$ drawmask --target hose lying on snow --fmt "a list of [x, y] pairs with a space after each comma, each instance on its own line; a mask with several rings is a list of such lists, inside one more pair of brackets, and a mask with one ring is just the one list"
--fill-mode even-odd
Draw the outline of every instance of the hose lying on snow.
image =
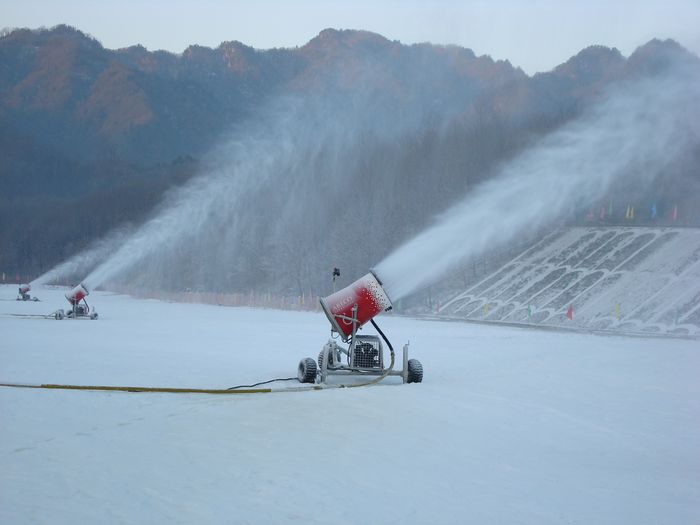
[[163, 393], [186, 394], [194, 393], [201, 394], [249, 394], [266, 393], [295, 392], [341, 388], [353, 388], [367, 386], [381, 382], [391, 371], [395, 363], [395, 353], [393, 347], [388, 339], [372, 318], [371, 323], [389, 347], [390, 353], [390, 365], [383, 373], [369, 381], [360, 383], [331, 385], [317, 384], [286, 388], [243, 388], [245, 387], [271, 383], [277, 381], [285, 381], [297, 378], [282, 378], [259, 382], [252, 385], [243, 385], [226, 389], [169, 388], [165, 387], [117, 386], [83, 385], [41, 384], [19, 383], [0, 383], [0, 387], [36, 389], [69, 390], [96, 391], [110, 391], [136, 393]]

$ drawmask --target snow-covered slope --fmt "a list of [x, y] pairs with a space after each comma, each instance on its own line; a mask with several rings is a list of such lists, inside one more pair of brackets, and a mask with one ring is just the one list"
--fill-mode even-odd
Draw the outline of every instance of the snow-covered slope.
[[[412, 355], [422, 360], [426, 371], [423, 384], [401, 385], [395, 377], [375, 387], [307, 392], [232, 396], [89, 392], [0, 388], [0, 523], [129, 523], [482, 524], [697, 524], [700, 506], [700, 405], [700, 353], [694, 340], [611, 337], [450, 322], [433, 322], [383, 315], [377, 321], [396, 344], [410, 339]], [[330, 328], [323, 314], [169, 303], [94, 292], [89, 298], [100, 313], [99, 321], [59, 321], [8, 315], [48, 313], [64, 305], [63, 290], [33, 290], [42, 303], [0, 302], [0, 382], [59, 383], [220, 388], [269, 378], [294, 376], [299, 358], [318, 354]], [[14, 298], [15, 287], [0, 287], [0, 298]]]
[[[448, 301], [441, 310], [442, 315], [481, 320], [548, 325], [616, 331], [699, 335], [700, 331], [700, 228], [573, 227], [560, 230], [548, 236], [477, 284]], [[570, 306], [574, 319], [565, 316]]]

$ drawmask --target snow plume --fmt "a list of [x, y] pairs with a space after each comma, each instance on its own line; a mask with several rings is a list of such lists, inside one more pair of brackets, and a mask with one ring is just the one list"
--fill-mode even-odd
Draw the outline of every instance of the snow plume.
[[591, 205], [602, 199], [613, 185], [624, 184], [646, 187], [679, 156], [700, 143], [700, 79], [696, 73], [679, 67], [652, 78], [639, 78], [617, 85], [583, 115], [551, 134], [504, 166], [495, 177], [472, 190], [465, 199], [438, 217], [433, 225], [397, 249], [378, 264], [375, 269], [391, 299], [395, 301], [436, 281], [460, 263], [479, 256], [564, 217], [574, 203]]
[[103, 261], [125, 241], [130, 233], [129, 227], [122, 227], [110, 233], [107, 237], [100, 239], [93, 243], [86, 249], [65, 261], [33, 280], [30, 285], [34, 287], [58, 281], [63, 281], [71, 279], [75, 282], [86, 274], [85, 273]]
[[317, 267], [307, 267], [330, 252], [321, 240], [326, 237], [324, 227], [336, 211], [343, 189], [341, 182], [350, 173], [361, 171], [359, 152], [365, 144], [393, 140], [408, 130], [421, 128], [422, 111], [405, 111], [401, 104], [371, 87], [360, 89], [355, 84], [350, 91], [324, 85], [322, 89], [311, 89], [295, 96], [281, 97], [272, 102], [252, 120], [239, 127], [209, 157], [209, 169], [168, 195], [153, 217], [135, 231], [115, 252], [83, 280], [88, 289], [116, 281], [160, 287], [199, 287], [216, 290], [252, 287], [265, 278], [283, 279], [297, 283], [300, 275], [318, 273]]
[[258, 188], [265, 185], [271, 177], [278, 176], [298, 162], [298, 137], [302, 134], [295, 134], [296, 122], [301, 110], [298, 100], [286, 99], [276, 107], [277, 117], [273, 122], [269, 119], [258, 122], [255, 130], [235, 133], [226, 146], [214, 154], [218, 159], [211, 161], [210, 169], [169, 194], [154, 216], [134, 232], [114, 254], [90, 273], [84, 281], [88, 287], [96, 287], [123, 275], [137, 265], [146, 264], [149, 271], [168, 265], [168, 257], [177, 257], [178, 249], [190, 253], [202, 247], [200, 262], [218, 256], [219, 250], [211, 251], [212, 245], [206, 241], [213, 235], [218, 235], [222, 244], [234, 240], [230, 238], [236, 228], [240, 210], [246, 208], [245, 196], [249, 196]]

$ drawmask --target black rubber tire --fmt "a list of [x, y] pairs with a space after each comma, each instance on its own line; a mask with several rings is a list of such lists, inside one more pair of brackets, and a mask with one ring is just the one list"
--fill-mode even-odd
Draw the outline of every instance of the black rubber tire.
[[423, 369], [422, 365], [419, 360], [415, 359], [408, 359], [408, 372], [407, 383], [418, 383], [422, 382], [423, 376]]
[[56, 320], [62, 320], [64, 317], [64, 312], [61, 310], [55, 312], [54, 316]]
[[[324, 352], [323, 350], [319, 353], [318, 360], [318, 370], [320, 371], [323, 367], [323, 360]], [[327, 354], [329, 355], [328, 363], [327, 367], [330, 366], [334, 365], [334, 361], [332, 353]]]
[[316, 378], [318, 369], [315, 361], [311, 358], [305, 358], [300, 361], [298, 368], [298, 378], [299, 382], [304, 383], [314, 383]]
[[90, 314], [90, 319], [93, 320], [97, 320], [98, 318], [98, 313], [96, 312], [94, 312]]

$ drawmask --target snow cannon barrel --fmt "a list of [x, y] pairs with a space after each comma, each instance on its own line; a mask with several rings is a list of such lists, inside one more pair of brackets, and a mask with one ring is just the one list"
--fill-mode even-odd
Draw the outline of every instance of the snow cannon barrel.
[[343, 341], [347, 341], [353, 334], [353, 324], [355, 330], [359, 328], [377, 315], [392, 308], [392, 304], [381, 283], [374, 272], [370, 272], [350, 285], [320, 300], [321, 305], [331, 324], [333, 330], [339, 334]]
[[22, 295], [27, 293], [31, 290], [31, 286], [28, 284], [20, 284], [19, 287], [19, 294]]
[[65, 296], [68, 301], [71, 305], [76, 305], [85, 297], [89, 294], [88, 290], [84, 287], [85, 286], [81, 283], [74, 288], [68, 292], [66, 292]]

